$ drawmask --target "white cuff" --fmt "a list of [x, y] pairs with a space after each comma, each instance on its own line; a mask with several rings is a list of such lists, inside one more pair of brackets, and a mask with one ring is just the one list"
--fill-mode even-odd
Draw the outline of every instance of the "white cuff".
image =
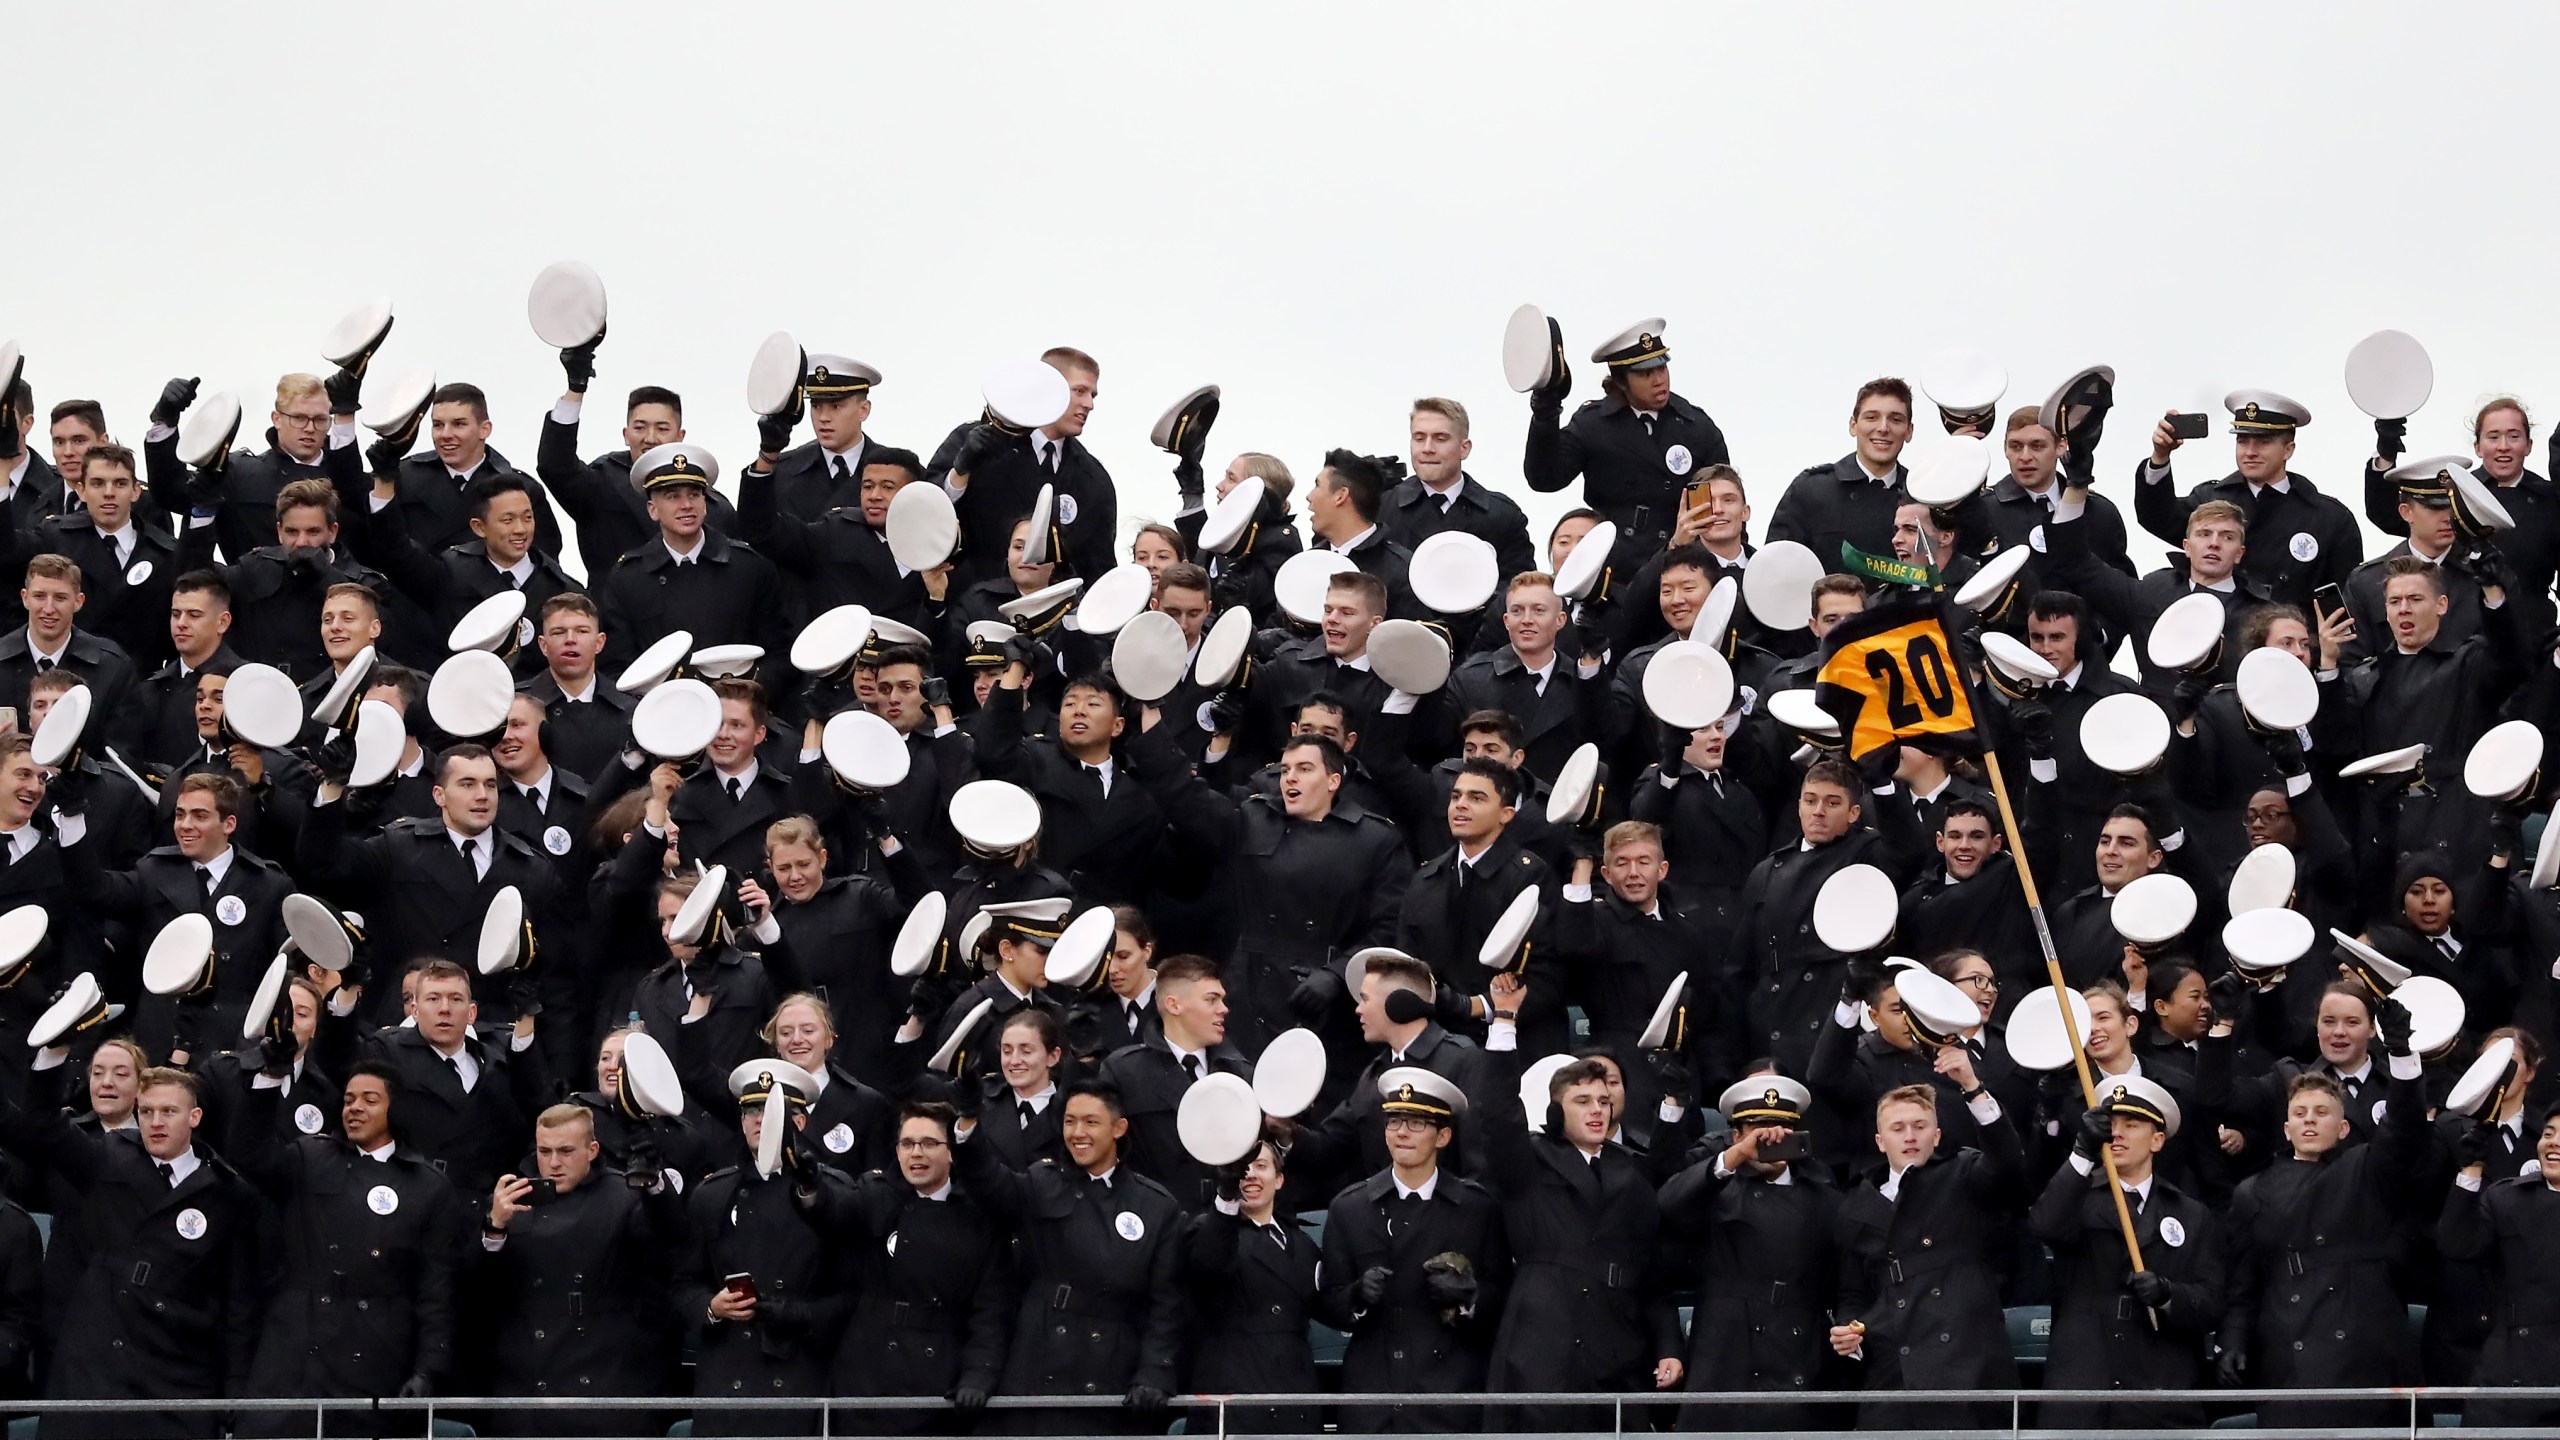
[[1863, 1002], [1855, 1000], [1841, 1000], [1835, 1006], [1833, 1017], [1835, 1024], [1844, 1029], [1859, 1029], [1862, 1013], [1865, 1007]]
[[1999, 1122], [2002, 1114], [1997, 1098], [1988, 1093], [1982, 1093], [1966, 1103], [1968, 1110], [1979, 1124], [1987, 1126]]
[[572, 426], [579, 424], [582, 410], [582, 396], [575, 394], [567, 394], [554, 403], [549, 417], [560, 424]]
[[380, 514], [391, 505], [394, 501], [375, 495], [369, 494], [367, 498], [368, 514]]
[[1518, 1031], [1516, 1022], [1493, 1019], [1488, 1026], [1486, 1049], [1491, 1052], [1508, 1052], [1518, 1050]]
[[780, 939], [781, 928], [773, 914], [769, 911], [747, 932], [762, 945], [772, 945]]
[[1418, 704], [1418, 696], [1396, 689], [1391, 689], [1389, 696], [1381, 704], [1381, 713], [1387, 714], [1406, 715], [1414, 712]]
[[1241, 1212], [1240, 1201], [1230, 1200], [1221, 1196], [1213, 1199], [1214, 1206], [1219, 1214], [1232, 1217], [1239, 1216]]
[[667, 838], [666, 831], [662, 826], [644, 819], [642, 829], [652, 837], [662, 841]]
[[38, 1049], [30, 1069], [39, 1073], [58, 1068], [67, 1063], [70, 1051], [68, 1046], [49, 1046]]
[[1657, 781], [1660, 787], [1666, 790], [1676, 788], [1681, 778], [1676, 767], [1664, 767], [1657, 770]]
[[495, 1254], [503, 1250], [507, 1238], [503, 1232], [493, 1234], [484, 1229], [480, 1238], [481, 1246], [485, 1252]]
[[2300, 797], [2311, 789], [2313, 781], [2312, 775], [2308, 771], [2285, 778], [2285, 788], [2289, 797]]
[[1602, 667], [1598, 660], [1583, 661], [1578, 659], [1577, 664], [1577, 676], [1583, 680], [1591, 680], [1597, 678]]
[[2143, 989], [2135, 989], [2127, 996], [2127, 1008], [2130, 1013], [2138, 1017], [2147, 1013], [2147, 996]]
[[253, 1076], [251, 1084], [253, 1091], [285, 1089], [287, 1077], [258, 1073]]
[[932, 732], [930, 738], [939, 739], [957, 733], [958, 727], [955, 723], [938, 725]]
[[804, 766], [816, 763], [822, 757], [823, 751], [819, 748], [802, 747], [798, 753], [799, 762]]
[[2454, 1177], [2454, 1184], [2461, 1189], [2476, 1193], [2483, 1189], [2483, 1176], [2472, 1174], [2466, 1169], [2457, 1171]]
[[1588, 884], [1576, 884], [1568, 883], [1562, 887], [1562, 898], [1568, 904], [1587, 904], [1593, 900], [1593, 887]]
[[86, 822], [84, 814], [57, 814], [54, 821], [54, 834], [58, 845], [65, 847], [76, 845], [86, 837]]
[[2171, 466], [2145, 461], [2141, 473], [2141, 481], [2146, 484], [2157, 483], [2169, 477]]
[[534, 1037], [531, 1033], [516, 1034], [511, 1032], [509, 1036], [509, 1053], [521, 1054], [530, 1048]]
[[333, 421], [328, 433], [328, 447], [334, 449], [350, 447], [356, 443], [358, 437], [354, 421], [350, 420], [342, 422]]
[[1728, 1168], [1725, 1159], [1725, 1152], [1720, 1150], [1716, 1154], [1712, 1162], [1713, 1173], [1719, 1180], [1730, 1180], [1737, 1172]]
[[2080, 498], [2072, 498], [2075, 492], [2067, 487], [2056, 497], [2053, 513], [2053, 517], [2057, 523], [2077, 522], [2086, 511], [2085, 492], [2079, 492]]
[[340, 988], [332, 993], [326, 1004], [331, 1015], [338, 1018], [344, 1018], [353, 1014], [356, 1004], [356, 998], [351, 990], [344, 988]]
[[2423, 1076], [2423, 1062], [2417, 1055], [2393, 1055], [2389, 1057], [2389, 1073], [2394, 1080], [2417, 1080]]
[[145, 431], [146, 444], [154, 444], [166, 441], [176, 436], [178, 432], [175, 426], [153, 424]]
[[2029, 767], [2031, 779], [2041, 783], [2054, 783], [2058, 778], [2058, 764], [2053, 758], [2030, 758]]
[[1677, 1124], [1685, 1118], [1685, 1108], [1666, 1099], [1658, 1105], [1657, 1118], [1663, 1122]]
[[2096, 1166], [2095, 1162], [2075, 1149], [2069, 1156], [2068, 1162], [2075, 1171], [2084, 1178], [2094, 1173]]

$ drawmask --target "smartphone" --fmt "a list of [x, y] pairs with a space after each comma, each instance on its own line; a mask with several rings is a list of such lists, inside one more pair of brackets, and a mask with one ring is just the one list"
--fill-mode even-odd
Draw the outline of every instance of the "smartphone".
[[2316, 617], [2337, 613], [2347, 608], [2342, 586], [2336, 583], [2328, 583], [2315, 588], [2312, 594]]
[[1682, 490], [1681, 503], [1683, 510], [1696, 510], [1708, 504], [1712, 497], [1712, 482], [1693, 482]]
[[2172, 436], [2182, 441], [2204, 439], [2208, 436], [2210, 416], [2203, 412], [2174, 414], [2170, 420]]
[[757, 1288], [753, 1276], [747, 1272], [735, 1272], [724, 1277], [723, 1288], [751, 1301], [757, 1299]]
[[1809, 1132], [1797, 1128], [1779, 1139], [1763, 1144], [1758, 1151], [1759, 1158], [1769, 1161], [1799, 1161], [1805, 1159], [1809, 1151]]
[[535, 1177], [533, 1181], [528, 1203], [537, 1206], [547, 1204], [555, 1200], [558, 1194], [558, 1186], [556, 1182], [546, 1177]]

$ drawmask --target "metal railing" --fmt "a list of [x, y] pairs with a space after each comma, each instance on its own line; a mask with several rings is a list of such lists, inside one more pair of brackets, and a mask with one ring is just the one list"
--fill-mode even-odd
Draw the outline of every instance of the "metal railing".
[[[1912, 1407], [1967, 1407], [1945, 1427], [1906, 1431], [1859, 1431], [1859, 1435], [1938, 1435], [1953, 1427], [1975, 1434], [2098, 1440], [2117, 1431], [2044, 1427], [2034, 1423], [2036, 1406], [2057, 1402], [2131, 1407], [2206, 1404], [2219, 1410], [2259, 1403], [2360, 1402], [2396, 1411], [2394, 1420], [2360, 1427], [2260, 1428], [2248, 1433], [2271, 1437], [2402, 1436], [2551, 1436], [2560, 1429], [2437, 1425], [2434, 1416], [2472, 1399], [2549, 1403], [2560, 1409], [2560, 1387], [2413, 1387], [2312, 1389], [2215, 1389], [2191, 1391], [2000, 1389], [1942, 1391], [1679, 1391], [1630, 1393], [1340, 1392], [1205, 1394], [1172, 1397], [1160, 1419], [1167, 1427], [1179, 1419], [1190, 1437], [1226, 1437], [1236, 1412], [1298, 1412], [1401, 1406], [1456, 1408], [1570, 1407], [1594, 1417], [1608, 1411], [1609, 1427], [1533, 1433], [1577, 1437], [1648, 1433], [1664, 1407], [1786, 1406], [1835, 1413], [1837, 1420], [1800, 1434], [1835, 1434], [1853, 1427], [1858, 1405], [1879, 1402]], [[439, 1419], [466, 1421], [485, 1412], [617, 1412], [656, 1417], [656, 1428], [635, 1429], [634, 1436], [660, 1436], [669, 1420], [696, 1413], [787, 1412], [817, 1418], [821, 1436], [868, 1433], [863, 1424], [838, 1425], [862, 1412], [950, 1410], [950, 1403], [925, 1397], [509, 1397], [400, 1398], [272, 1397], [181, 1400], [35, 1400], [0, 1403], [8, 1415], [230, 1412], [312, 1416], [315, 1434], [424, 1433]], [[999, 1395], [987, 1402], [990, 1410], [1122, 1412], [1119, 1396]], [[1323, 1440], [1329, 1431], [1272, 1431], [1257, 1419], [1247, 1428], [1265, 1440]], [[2145, 1429], [2149, 1437], [2230, 1437], [2230, 1429]], [[1986, 1410], [2006, 1410], [2006, 1424], [1986, 1423]], [[1092, 1430], [1059, 1439], [1089, 1440]], [[394, 1417], [416, 1416], [404, 1427]]]

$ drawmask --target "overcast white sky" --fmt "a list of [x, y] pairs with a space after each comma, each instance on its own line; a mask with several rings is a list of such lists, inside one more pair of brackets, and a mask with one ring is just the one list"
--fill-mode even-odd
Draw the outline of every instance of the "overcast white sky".
[[[1500, 328], [1524, 299], [1559, 317], [1574, 355], [1643, 315], [1667, 315], [1677, 389], [1718, 418], [1765, 519], [1794, 471], [1841, 455], [1854, 386], [1964, 342], [2002, 358], [2021, 404], [2089, 362], [2118, 367], [2121, 404], [2101, 458], [2102, 483], [2122, 494], [2149, 417], [2262, 385], [2313, 407], [2295, 467], [2347, 499], [2372, 435], [2342, 387], [2343, 353], [2373, 328], [2406, 328], [2436, 357], [2436, 397], [2412, 424], [2413, 451], [2464, 450], [2475, 398], [2511, 388], [2560, 416], [2559, 292], [2546, 283], [2548, 66], [2560, 10], [2545, 5], [1531, 5], [490, 4], [30, 6], [11, 18], [17, 171], [0, 334], [22, 342], [39, 404], [92, 395], [128, 442], [168, 374], [242, 391], [256, 417], [278, 372], [320, 368], [317, 337], [337, 314], [374, 292], [399, 304], [384, 368], [423, 362], [490, 391], [500, 449], [527, 468], [560, 372], [524, 319], [526, 285], [551, 260], [583, 258], [606, 278], [613, 313], [595, 394], [662, 382], [686, 394], [691, 432], [734, 469], [753, 449], [743, 370], [772, 328], [881, 367], [872, 434], [922, 451], [977, 409], [976, 379], [990, 360], [1067, 342], [1102, 358], [1102, 401], [1087, 439], [1114, 470], [1130, 522], [1173, 510], [1170, 460], [1145, 444], [1155, 414], [1193, 384], [1226, 387], [1210, 460], [1264, 448], [1307, 475], [1326, 446], [1400, 451], [1407, 400], [1447, 393], [1475, 411], [1474, 476], [1519, 495], [1540, 534], [1570, 498], [1528, 495], [1518, 465], [1527, 404], [1501, 383]], [[2229, 468], [2220, 437], [2187, 467], [2191, 480]], [[590, 418], [590, 451], [612, 443], [618, 400]]]

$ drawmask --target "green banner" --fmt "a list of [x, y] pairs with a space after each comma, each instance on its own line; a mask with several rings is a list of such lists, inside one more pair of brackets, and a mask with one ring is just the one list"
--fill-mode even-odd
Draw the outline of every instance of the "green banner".
[[1929, 565], [1866, 553], [1844, 541], [1841, 545], [1841, 558], [1845, 571], [1879, 583], [1924, 588], [1935, 588], [1938, 583], [1936, 571]]

